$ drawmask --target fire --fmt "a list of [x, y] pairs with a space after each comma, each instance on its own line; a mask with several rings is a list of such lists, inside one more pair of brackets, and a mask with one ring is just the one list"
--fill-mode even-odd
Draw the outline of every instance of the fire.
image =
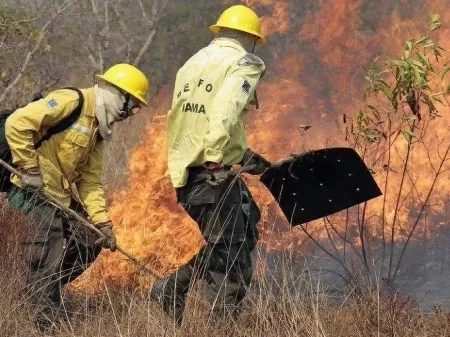
[[[269, 0], [244, 0], [245, 5], [256, 10], [262, 9], [261, 10], [263, 14], [260, 14], [262, 22], [262, 31], [265, 36], [270, 36], [275, 33], [286, 33], [289, 29], [289, 24], [290, 20], [289, 13], [289, 5], [288, 1], [284, 0], [275, 1]], [[227, 0], [223, 0], [224, 4], [233, 5], [235, 1]], [[265, 13], [269, 13], [268, 15]]]
[[[364, 73], [361, 64], [370, 65], [373, 57], [380, 54], [399, 55], [403, 41], [422, 32], [431, 13], [440, 13], [445, 27], [450, 27], [450, 14], [446, 9], [446, 0], [434, 1], [431, 8], [414, 7], [415, 0], [396, 11], [378, 14], [372, 25], [365, 23], [361, 1], [319, 1], [315, 9], [304, 13], [301, 19], [291, 17], [290, 13], [298, 6], [303, 7], [298, 1], [246, 0], [247, 5], [263, 12], [263, 26], [265, 33], [272, 37], [260, 52], [269, 67], [258, 90], [260, 109], [249, 114], [248, 131], [250, 147], [263, 154], [270, 160], [277, 160], [291, 153], [332, 146], [348, 146], [341, 115], [354, 116], [362, 104]], [[161, 273], [166, 273], [189, 260], [204, 243], [195, 224], [178, 204], [168, 178], [164, 128], [166, 109], [161, 108], [152, 112], [157, 115], [145, 130], [142, 142], [137, 145], [130, 158], [127, 188], [114, 196], [110, 214], [115, 224], [118, 241], [121, 246]], [[262, 213], [260, 246], [270, 250], [298, 250], [304, 252], [305, 237], [300, 228], [290, 229], [272, 197], [255, 177], [245, 177]], [[430, 145], [431, 163], [427, 160], [428, 156], [423, 147], [414, 152], [411, 159], [414, 169], [405, 182], [405, 190], [411, 193], [400, 201], [398, 222], [403, 231], [413, 225], [409, 222], [411, 212], [419, 207], [433, 181], [433, 167], [439, 159], [437, 155], [438, 143], [431, 134], [425, 141]], [[80, 281], [77, 288], [88, 284], [94, 288], [93, 281], [136, 282], [136, 269], [119, 254], [103, 253], [100, 259]], [[436, 183], [436, 192], [433, 199], [433, 212], [442, 212], [449, 196], [450, 174], [444, 173]], [[399, 173], [391, 173], [390, 185], [386, 191], [386, 223], [392, 223], [399, 184]], [[400, 138], [395, 143], [392, 155], [392, 170], [402, 165], [406, 142]], [[384, 199], [379, 198], [369, 203], [367, 214], [379, 218]], [[384, 189], [384, 181], [387, 171], [382, 169], [383, 161], [373, 166], [379, 186]], [[441, 110], [443, 117], [436, 130], [442, 138], [447, 132], [448, 110]], [[326, 237], [323, 222], [318, 221], [308, 226], [323, 232], [318, 237]], [[450, 46], [449, 28], [441, 30], [444, 45]], [[170, 102], [171, 96], [166, 94], [157, 98], [156, 102]], [[381, 236], [380, 228], [369, 227], [370, 235]], [[287, 46], [280, 53], [280, 45], [284, 38]], [[305, 132], [301, 125], [312, 125], [311, 129]], [[385, 226], [385, 235], [389, 235], [390, 227]], [[343, 227], [339, 223], [339, 215], [336, 220], [340, 231]], [[395, 234], [404, 237], [407, 230]]]
[[[127, 179], [127, 190], [118, 192], [114, 196], [113, 203], [110, 212], [110, 216], [115, 226], [115, 233], [120, 246], [145, 263], [159, 274], [164, 274], [181, 264], [185, 263], [196, 253], [203, 243], [203, 239], [194, 222], [184, 214], [183, 208], [176, 203], [176, 195], [171, 187], [167, 169], [167, 165], [165, 131], [165, 117], [156, 115], [146, 129], [143, 140], [135, 147], [129, 161], [129, 175]], [[74, 288], [82, 288], [86, 286], [88, 290], [95, 290], [102, 286], [103, 281], [115, 283], [137, 282], [141, 280], [137, 269], [123, 256], [118, 253], [104, 252], [96, 263]], [[159, 101], [167, 102], [167, 96], [164, 91], [164, 100]], [[151, 113], [146, 111], [140, 114]]]

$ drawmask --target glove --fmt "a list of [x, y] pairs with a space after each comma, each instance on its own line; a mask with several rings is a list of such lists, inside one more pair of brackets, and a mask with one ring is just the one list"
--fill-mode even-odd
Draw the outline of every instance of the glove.
[[203, 166], [205, 167], [207, 172], [209, 176], [206, 181], [208, 184], [214, 187], [218, 187], [229, 178], [227, 173], [228, 172], [224, 170], [222, 165], [218, 163], [210, 162], [206, 162]]
[[263, 157], [250, 149], [247, 149], [244, 154], [243, 158], [239, 164], [243, 167], [243, 170], [247, 173], [254, 175], [259, 175], [264, 173], [267, 169], [271, 167], [271, 163]]
[[112, 229], [113, 225], [111, 221], [108, 222], [104, 223], [96, 225], [96, 226], [105, 236], [105, 238], [101, 238], [96, 241], [96, 245], [100, 245], [104, 248], [108, 248], [113, 252], [117, 249], [116, 242], [116, 238], [114, 234]]
[[210, 173], [210, 178], [206, 179], [207, 183], [214, 187], [218, 187], [223, 183], [228, 180], [229, 177], [228, 172], [223, 169], [219, 169]]
[[33, 191], [40, 190], [43, 186], [43, 181], [41, 173], [39, 167], [37, 167], [26, 170], [21, 179], [21, 182], [24, 189]]

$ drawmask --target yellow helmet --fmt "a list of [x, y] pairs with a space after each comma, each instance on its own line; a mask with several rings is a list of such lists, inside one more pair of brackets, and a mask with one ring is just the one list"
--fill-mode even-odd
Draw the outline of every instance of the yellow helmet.
[[259, 38], [258, 43], [262, 44], [266, 42], [265, 38], [262, 36], [261, 29], [261, 23], [259, 18], [255, 12], [249, 8], [245, 6], [241, 5], [237, 5], [229, 8], [224, 11], [219, 18], [216, 24], [209, 27], [210, 30], [215, 33], [219, 32], [220, 28], [228, 28], [233, 29], [251, 34]]
[[149, 83], [147, 78], [140, 70], [133, 66], [128, 64], [117, 64], [108, 69], [103, 75], [96, 75], [96, 77], [105, 81], [121, 89], [135, 98], [139, 101], [146, 106], [148, 105], [146, 99], [149, 89]]

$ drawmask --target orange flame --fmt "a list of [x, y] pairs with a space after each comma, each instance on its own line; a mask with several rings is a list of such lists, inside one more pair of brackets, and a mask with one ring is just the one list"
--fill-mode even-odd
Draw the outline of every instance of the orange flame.
[[[245, 0], [245, 5], [251, 8], [256, 11], [260, 10], [258, 9], [264, 10], [264, 13], [268, 12], [268, 15], [265, 14], [261, 15], [262, 27], [262, 31], [264, 36], [270, 36], [275, 33], [284, 33], [288, 32], [290, 19], [289, 16], [289, 6], [288, 1], [282, 0], [277, 1], [267, 0]], [[224, 0], [224, 4], [233, 4], [233, 1], [229, 0]]]
[[[250, 146], [271, 160], [276, 160], [292, 152], [302, 152], [309, 149], [322, 148], [326, 144], [346, 146], [344, 125], [340, 122], [342, 114], [354, 115], [362, 103], [364, 71], [359, 64], [370, 65], [372, 57], [380, 54], [399, 55], [403, 41], [422, 32], [428, 18], [434, 12], [442, 13], [443, 24], [450, 23], [450, 13], [446, 9], [446, 0], [433, 1], [432, 8], [414, 7], [415, 0], [403, 9], [410, 16], [405, 20], [397, 11], [377, 15], [372, 26], [364, 22], [360, 1], [318, 1], [317, 9], [306, 14], [300, 21], [289, 16], [299, 1], [261, 0], [246, 0], [246, 5], [271, 13], [262, 17], [265, 34], [287, 34], [291, 41], [295, 37], [296, 45], [289, 44], [281, 55], [277, 49], [270, 53], [271, 43], [276, 43], [274, 36], [263, 49], [268, 56], [268, 71], [258, 90], [260, 110], [251, 112], [248, 128]], [[118, 241], [121, 246], [164, 274], [189, 260], [200, 248], [203, 241], [195, 224], [177, 204], [168, 178], [164, 128], [166, 118], [158, 115], [146, 129], [141, 143], [136, 146], [130, 159], [127, 189], [115, 195], [110, 214], [115, 224]], [[272, 197], [255, 177], [247, 177], [247, 181], [263, 214], [259, 227], [262, 233], [260, 245], [273, 250], [294, 249], [303, 250], [304, 236], [300, 228], [290, 229]], [[424, 148], [414, 153], [411, 160], [414, 167], [411, 179], [407, 179], [404, 189], [419, 197], [414, 204], [406, 200], [400, 204], [399, 223], [402, 228], [408, 228], [412, 208], [417, 207], [432, 182], [432, 166], [427, 160]], [[135, 269], [118, 254], [103, 253], [99, 262], [81, 280], [78, 286], [103, 279], [114, 282], [136, 282]], [[442, 212], [444, 203], [449, 197], [450, 175], [446, 173], [439, 178], [433, 200], [435, 212]], [[392, 221], [399, 182], [398, 175], [392, 174], [391, 184], [386, 192], [386, 219], [388, 223]], [[393, 166], [401, 166], [405, 151], [405, 142], [400, 140], [394, 144]], [[380, 216], [382, 197], [369, 203], [368, 213]], [[433, 166], [439, 159], [437, 152], [438, 143], [431, 137], [425, 140], [430, 144]], [[444, 136], [447, 132], [448, 114], [437, 127], [437, 134]], [[380, 167], [381, 163], [375, 168], [378, 173], [376, 177], [381, 188], [386, 174]], [[441, 31], [444, 45], [450, 42], [450, 32], [447, 27]], [[154, 101], [170, 102], [170, 97], [164, 96]], [[369, 228], [372, 235], [380, 235], [379, 229]], [[312, 125], [311, 130], [304, 132], [301, 125]], [[310, 225], [319, 229], [321, 225], [319, 221]], [[166, 114], [162, 108], [156, 112]]]

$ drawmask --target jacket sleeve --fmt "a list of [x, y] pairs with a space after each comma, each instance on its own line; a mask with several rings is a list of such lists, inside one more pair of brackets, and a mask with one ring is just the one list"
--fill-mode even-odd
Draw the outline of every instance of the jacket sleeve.
[[17, 109], [6, 121], [5, 126], [5, 136], [12, 153], [13, 163], [22, 168], [26, 169], [38, 166], [37, 155], [34, 147], [36, 134], [42, 135], [42, 131], [58, 123], [69, 116], [78, 104], [78, 97], [77, 93], [70, 90], [58, 90], [51, 93], [43, 99], [29, 104], [22, 108]]
[[80, 174], [80, 178], [76, 184], [77, 190], [81, 200], [84, 205], [91, 220], [94, 225], [106, 222], [110, 220], [107, 211], [102, 180], [101, 182], [103, 155], [103, 141], [98, 141], [94, 147], [85, 165], [81, 166], [78, 170]]
[[265, 69], [264, 62], [256, 56], [252, 54], [247, 54], [232, 67], [226, 76], [214, 99], [210, 109], [211, 111], [208, 115], [208, 120], [209, 128], [205, 140], [205, 160], [220, 163], [223, 159], [223, 150], [231, 137], [230, 133], [234, 126], [239, 122], [241, 113], [253, 98], [260, 79], [264, 73]]

